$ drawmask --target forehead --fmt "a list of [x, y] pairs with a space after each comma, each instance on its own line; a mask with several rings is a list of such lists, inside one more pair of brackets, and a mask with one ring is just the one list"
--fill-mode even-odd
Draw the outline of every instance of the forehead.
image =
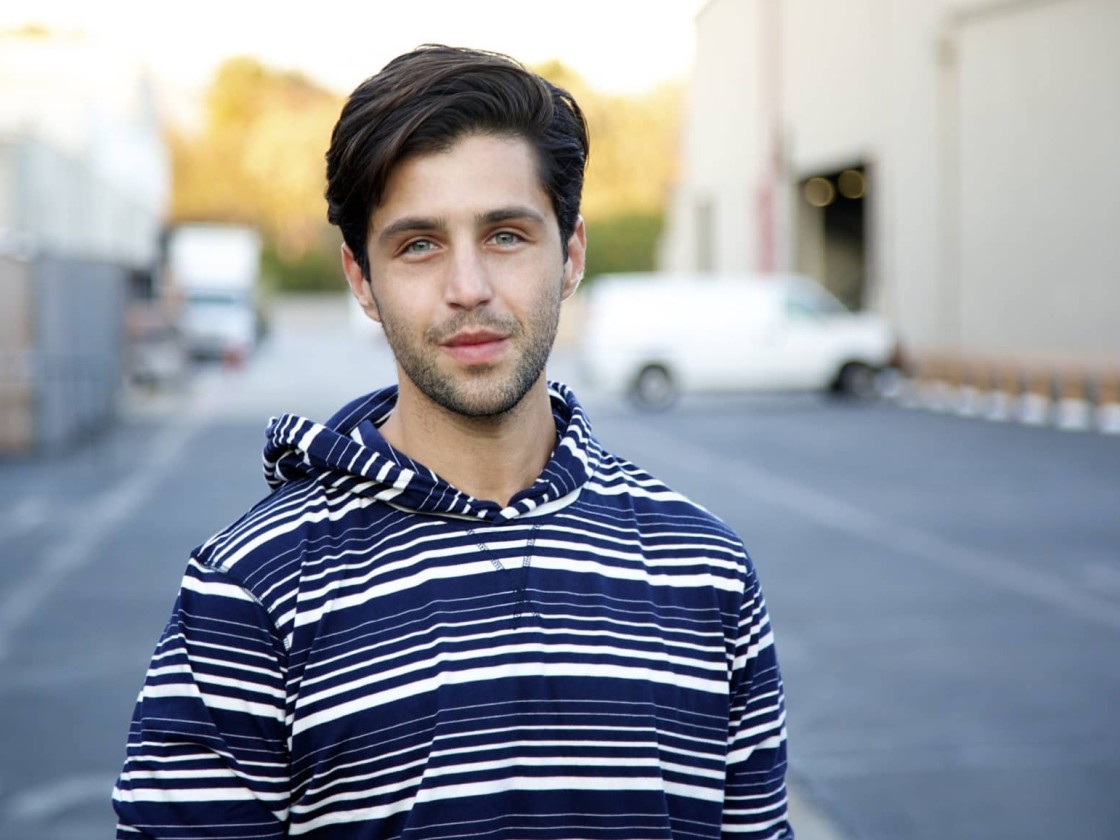
[[547, 218], [554, 218], [550, 201], [542, 183], [536, 151], [529, 141], [519, 137], [506, 135], [467, 134], [443, 150], [412, 155], [403, 159], [394, 167], [386, 181], [381, 202], [371, 215], [371, 227], [377, 227], [401, 214], [449, 217], [460, 213], [475, 214], [515, 202], [535, 207]]

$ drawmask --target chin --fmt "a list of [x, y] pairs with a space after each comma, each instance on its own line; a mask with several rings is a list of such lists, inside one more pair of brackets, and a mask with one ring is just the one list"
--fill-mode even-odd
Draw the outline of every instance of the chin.
[[476, 418], [497, 418], [508, 414], [519, 406], [541, 377], [541, 373], [531, 377], [528, 371], [522, 371], [518, 374], [508, 374], [504, 376], [481, 374], [475, 376], [472, 381], [444, 379], [440, 381], [416, 382], [417, 386], [428, 398], [448, 411], [465, 417]]

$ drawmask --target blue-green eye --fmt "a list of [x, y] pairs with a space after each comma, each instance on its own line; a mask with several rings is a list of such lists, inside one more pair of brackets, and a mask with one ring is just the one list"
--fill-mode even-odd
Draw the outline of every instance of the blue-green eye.
[[404, 250], [408, 253], [425, 253], [430, 251], [434, 248], [434, 244], [429, 240], [419, 239], [411, 242], [406, 245]]
[[509, 246], [517, 244], [523, 240], [519, 235], [509, 231], [503, 231], [495, 234], [493, 238], [496, 244], [503, 246]]

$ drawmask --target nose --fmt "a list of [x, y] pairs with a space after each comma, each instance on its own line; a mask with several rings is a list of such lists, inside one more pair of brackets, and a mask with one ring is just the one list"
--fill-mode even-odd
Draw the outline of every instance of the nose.
[[445, 301], [454, 308], [473, 309], [487, 302], [491, 298], [492, 290], [485, 260], [474, 248], [467, 247], [457, 249], [449, 266], [449, 274], [445, 287]]

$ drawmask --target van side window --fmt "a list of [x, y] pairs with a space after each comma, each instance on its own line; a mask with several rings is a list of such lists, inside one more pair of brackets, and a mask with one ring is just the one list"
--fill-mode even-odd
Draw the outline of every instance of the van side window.
[[790, 296], [787, 300], [785, 309], [787, 317], [796, 318], [817, 318], [821, 313], [806, 300], [798, 298], [794, 296]]
[[795, 318], [816, 318], [827, 315], [841, 314], [848, 311], [841, 302], [823, 290], [814, 289], [807, 287], [790, 289], [786, 299], [785, 310], [788, 317]]

